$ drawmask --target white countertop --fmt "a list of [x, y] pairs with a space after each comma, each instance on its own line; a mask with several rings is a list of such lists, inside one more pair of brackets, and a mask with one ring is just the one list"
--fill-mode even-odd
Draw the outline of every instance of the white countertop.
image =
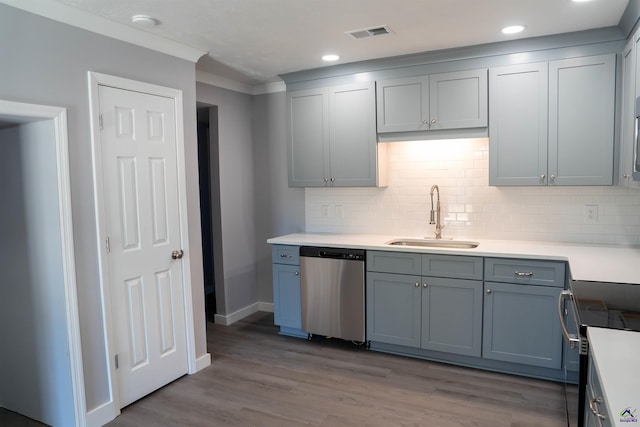
[[628, 408], [636, 418], [640, 420], [640, 333], [636, 332], [610, 329], [596, 328], [592, 327], [587, 329], [591, 355], [600, 380], [610, 420], [613, 426], [622, 426], [639, 425], [640, 421], [630, 422], [628, 417], [623, 417], [621, 413]]
[[296, 233], [268, 239], [267, 243], [287, 245], [337, 247], [408, 252], [484, 256], [568, 261], [572, 280], [595, 281], [640, 284], [640, 247], [630, 247], [606, 245], [594, 245], [503, 240], [469, 239], [480, 243], [478, 247], [473, 249], [429, 248], [414, 246], [393, 246], [386, 244], [388, 241], [401, 238], [413, 239], [417, 237], [403, 236], [349, 234], [320, 233]]

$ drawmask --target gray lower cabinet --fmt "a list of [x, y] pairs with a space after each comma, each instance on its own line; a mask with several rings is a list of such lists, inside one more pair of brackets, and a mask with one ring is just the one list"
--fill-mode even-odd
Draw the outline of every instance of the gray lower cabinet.
[[304, 337], [307, 334], [301, 331], [301, 307], [300, 284], [299, 250], [298, 246], [275, 245], [272, 249], [272, 263], [274, 311], [274, 323], [281, 327], [281, 333], [288, 335], [300, 336]]
[[[449, 256], [369, 251], [367, 261], [367, 337], [371, 341], [470, 356], [481, 356], [482, 309], [482, 280], [482, 272], [482, 257]], [[421, 274], [396, 274], [402, 271]]]
[[565, 263], [560, 262], [486, 258], [485, 263], [483, 338], [482, 358], [554, 369], [560, 369], [562, 365], [562, 354], [563, 342], [559, 317], [557, 311], [558, 298], [565, 284]]
[[585, 427], [608, 427], [612, 426], [611, 417], [607, 410], [607, 406], [606, 397], [603, 392], [600, 380], [592, 358], [589, 358], [589, 362], [587, 378], [585, 406], [582, 410], [584, 411]]
[[490, 69], [489, 130], [489, 185], [611, 185], [613, 181], [613, 171], [615, 111], [615, 54], [610, 54], [530, 64], [521, 64]]
[[481, 69], [376, 81], [377, 113], [377, 133], [437, 130], [487, 127], [488, 100], [487, 69]]
[[376, 135], [375, 92], [373, 81], [358, 84], [287, 92], [287, 119], [289, 187], [314, 187], [335, 186], [349, 187], [387, 185], [379, 175], [378, 150]]

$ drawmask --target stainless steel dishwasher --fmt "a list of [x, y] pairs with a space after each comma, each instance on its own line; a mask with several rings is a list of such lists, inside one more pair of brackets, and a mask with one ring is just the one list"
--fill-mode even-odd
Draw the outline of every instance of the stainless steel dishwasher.
[[363, 343], [365, 339], [365, 250], [318, 247], [300, 247], [302, 330], [310, 334], [344, 339]]

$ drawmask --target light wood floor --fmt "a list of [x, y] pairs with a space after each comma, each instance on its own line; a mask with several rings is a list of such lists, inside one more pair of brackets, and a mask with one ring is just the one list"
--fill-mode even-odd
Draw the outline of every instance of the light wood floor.
[[277, 335], [272, 313], [258, 313], [229, 327], [207, 323], [208, 348], [214, 360], [211, 366], [192, 376], [186, 376], [125, 408], [108, 427], [185, 426], [346, 426], [412, 426], [565, 427], [566, 419], [562, 384], [518, 377], [374, 352], [337, 340], [304, 340]]

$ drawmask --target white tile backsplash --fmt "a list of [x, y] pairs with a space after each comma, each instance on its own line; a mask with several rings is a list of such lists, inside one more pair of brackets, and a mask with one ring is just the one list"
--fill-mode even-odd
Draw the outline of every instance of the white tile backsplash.
[[[459, 140], [402, 142], [389, 143], [389, 186], [384, 188], [307, 188], [305, 192], [306, 230], [310, 232], [325, 232], [383, 234], [403, 236], [433, 236], [435, 226], [428, 224], [431, 205], [429, 190], [436, 183], [440, 188], [444, 237], [526, 240], [608, 244], [640, 244], [640, 194], [638, 190], [619, 186], [498, 187], [488, 186], [488, 138]], [[585, 217], [585, 205], [597, 206], [597, 221], [589, 223]]]

